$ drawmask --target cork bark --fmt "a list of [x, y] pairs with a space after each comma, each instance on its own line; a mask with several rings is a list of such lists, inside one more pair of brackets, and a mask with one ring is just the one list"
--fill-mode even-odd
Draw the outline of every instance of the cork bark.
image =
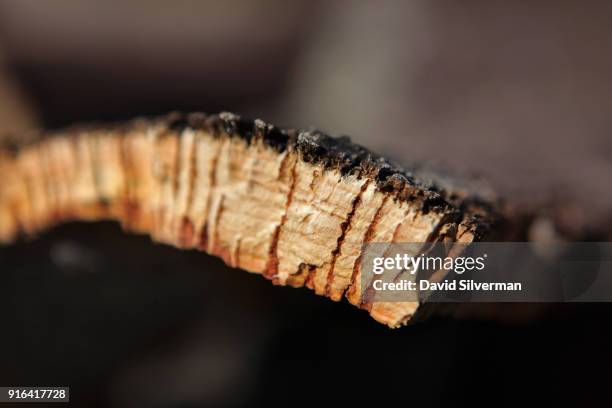
[[417, 181], [409, 171], [393, 164], [344, 138], [336, 139], [319, 132], [278, 129], [261, 121], [244, 120], [233, 114], [206, 115], [197, 114], [172, 114], [162, 118], [140, 119], [124, 124], [75, 127], [39, 137], [30, 142], [3, 146], [0, 152], [0, 170], [3, 180], [0, 186], [0, 242], [12, 242], [22, 236], [31, 236], [58, 223], [75, 220], [117, 220], [126, 231], [149, 234], [153, 240], [178, 247], [199, 250], [222, 258], [228, 265], [261, 275], [276, 284], [311, 288], [315, 293], [339, 301], [345, 296], [350, 303], [369, 312], [373, 318], [391, 327], [398, 327], [408, 322], [418, 309], [418, 302], [365, 302], [361, 285], [360, 268], [363, 245], [368, 242], [469, 242], [479, 239], [487, 226], [489, 211], [461, 194]]

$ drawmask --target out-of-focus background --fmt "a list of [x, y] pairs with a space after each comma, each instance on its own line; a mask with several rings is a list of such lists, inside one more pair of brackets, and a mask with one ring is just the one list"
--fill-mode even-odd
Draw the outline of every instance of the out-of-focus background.
[[[16, 132], [35, 127], [55, 128], [81, 121], [116, 120], [171, 111], [232, 111], [287, 126], [315, 126], [335, 134], [349, 134], [356, 141], [399, 162], [437, 164], [452, 173], [482, 176], [502, 195], [525, 206], [550, 208], [558, 229], [588, 239], [608, 238], [612, 221], [612, 24], [612, 5], [606, 2], [554, 1], [283, 1], [55, 0], [0, 0], [0, 130]], [[466, 319], [439, 317], [395, 332], [371, 322], [366, 314], [297, 289], [276, 288], [261, 278], [230, 269], [204, 254], [152, 245], [145, 237], [125, 237], [116, 225], [102, 223], [59, 227], [35, 241], [0, 249], [0, 383], [7, 385], [70, 385], [77, 406], [233, 406], [377, 401], [426, 404], [469, 403], [473, 397], [499, 406], [538, 401], [590, 404], [609, 398], [604, 377], [594, 374], [610, 366], [610, 308], [599, 305], [555, 309], [530, 307]]]

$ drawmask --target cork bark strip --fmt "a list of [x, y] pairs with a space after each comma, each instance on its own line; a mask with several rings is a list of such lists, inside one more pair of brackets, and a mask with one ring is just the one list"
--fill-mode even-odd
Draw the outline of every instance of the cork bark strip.
[[196, 114], [173, 114], [160, 118], [135, 120], [126, 124], [81, 126], [46, 134], [22, 144], [4, 144], [0, 150], [0, 168], [3, 178], [0, 188], [0, 241], [8, 243], [66, 221], [109, 219], [119, 221], [126, 231], [149, 234], [153, 240], [178, 247], [201, 250], [220, 257], [229, 265], [259, 274], [279, 285], [305, 286], [337, 302], [345, 295], [350, 303], [369, 312], [375, 319], [391, 327], [398, 327], [409, 321], [420, 306], [415, 302], [393, 303], [367, 302], [363, 295], [368, 288], [361, 287], [360, 268], [363, 245], [369, 242], [470, 242], [480, 238], [485, 224], [482, 207], [476, 211], [443, 189], [417, 181], [409, 171], [393, 164], [344, 138], [335, 139], [318, 131], [282, 130], [258, 120], [250, 121], [228, 113], [210, 115]]

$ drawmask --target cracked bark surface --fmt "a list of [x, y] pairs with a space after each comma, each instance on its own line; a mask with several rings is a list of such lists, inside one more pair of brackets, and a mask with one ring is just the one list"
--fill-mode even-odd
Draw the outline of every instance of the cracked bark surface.
[[4, 180], [0, 187], [0, 241], [9, 242], [29, 236], [64, 221], [113, 219], [119, 221], [126, 231], [149, 234], [153, 240], [178, 247], [201, 250], [220, 257], [229, 265], [262, 275], [276, 284], [308, 288], [337, 302], [344, 296], [354, 305], [368, 311], [373, 318], [391, 327], [403, 326], [418, 311], [417, 302], [364, 302], [360, 274], [362, 247], [366, 242], [470, 242], [481, 238], [491, 218], [491, 211], [468, 194], [419, 181], [407, 170], [391, 163], [344, 138], [335, 139], [320, 132], [278, 129], [259, 120], [249, 121], [227, 112], [218, 115], [190, 114], [172, 114], [162, 118], [140, 119], [124, 124], [75, 127], [36, 138], [30, 142], [3, 146], [0, 152], [0, 168]]

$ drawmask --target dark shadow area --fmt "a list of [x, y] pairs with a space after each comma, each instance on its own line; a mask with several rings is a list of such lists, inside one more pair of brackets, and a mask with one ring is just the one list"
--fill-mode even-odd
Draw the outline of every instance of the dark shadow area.
[[151, 243], [147, 237], [125, 236], [114, 223], [71, 224], [55, 229], [36, 240], [0, 250], [3, 278], [0, 295], [4, 336], [0, 337], [2, 356], [1, 384], [71, 385], [73, 402], [89, 406], [125, 405], [134, 406], [276, 406], [296, 402], [300, 405], [339, 403], [359, 406], [362, 402], [441, 405], [480, 402], [506, 406], [537, 402], [545, 404], [609, 400], [604, 374], [611, 361], [608, 305], [580, 305], [552, 310], [536, 321], [518, 323], [438, 317], [398, 330], [390, 330], [343, 302], [338, 305], [307, 290], [275, 287], [263, 278], [225, 267], [218, 259], [192, 251], [182, 251]]

